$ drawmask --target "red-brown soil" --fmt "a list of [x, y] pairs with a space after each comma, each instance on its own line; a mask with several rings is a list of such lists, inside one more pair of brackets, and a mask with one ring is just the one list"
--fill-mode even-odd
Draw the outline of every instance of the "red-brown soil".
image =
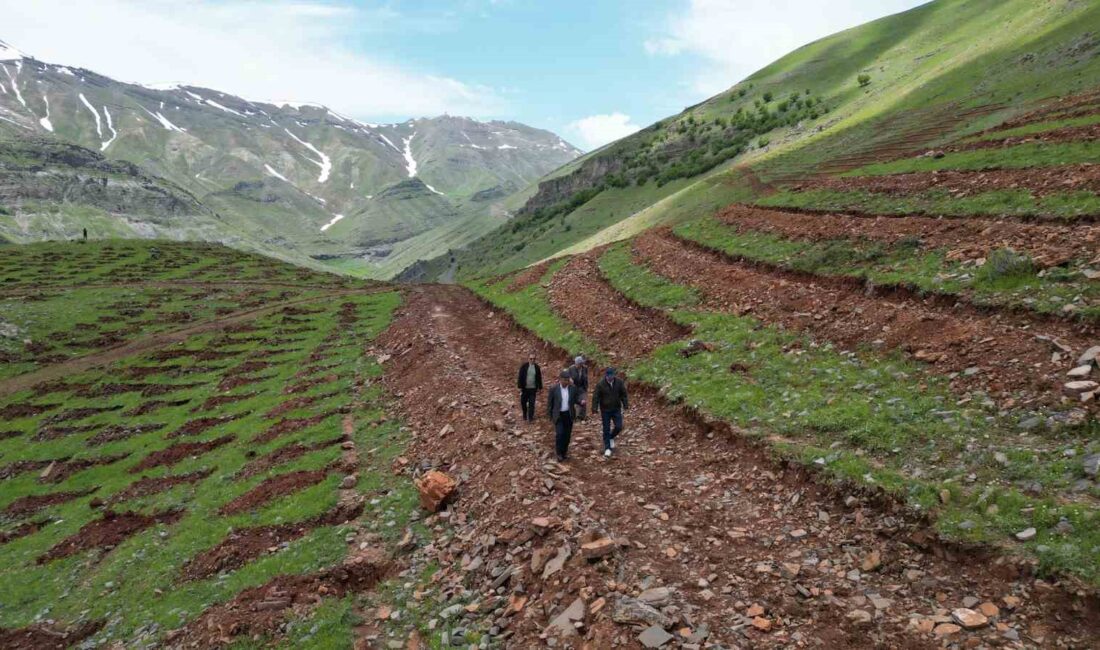
[[55, 393], [76, 391], [85, 389], [93, 385], [89, 383], [69, 383], [64, 380], [54, 380], [56, 381], [43, 382], [33, 387], [32, 394], [36, 398]]
[[41, 564], [93, 549], [99, 548], [110, 550], [130, 537], [158, 523], [171, 524], [179, 520], [185, 513], [181, 510], [171, 510], [149, 515], [131, 512], [118, 513], [107, 509], [101, 519], [94, 520], [85, 525], [76, 533], [56, 545], [36, 560]]
[[164, 427], [164, 424], [156, 423], [145, 423], [141, 424], [129, 425], [116, 424], [107, 426], [87, 441], [87, 446], [96, 446], [124, 439], [158, 430]]
[[840, 239], [863, 239], [892, 244], [904, 238], [919, 237], [922, 247], [948, 249], [948, 259], [959, 261], [984, 259], [995, 249], [1008, 248], [1029, 254], [1038, 266], [1047, 267], [1061, 265], [1073, 260], [1090, 261], [1100, 250], [1100, 225], [1088, 224], [1074, 225], [1027, 223], [994, 219], [949, 219], [926, 217], [855, 216], [843, 214], [809, 214], [762, 209], [741, 205], [730, 205], [717, 215], [719, 219], [743, 232], [765, 232], [796, 240], [821, 241]]
[[38, 495], [29, 495], [21, 497], [10, 503], [3, 511], [4, 516], [17, 518], [24, 517], [35, 513], [47, 507], [67, 502], [91, 494], [97, 488], [91, 488], [86, 490], [57, 492]]
[[5, 421], [36, 416], [58, 407], [61, 404], [45, 404], [15, 403], [0, 408], [0, 421]]
[[310, 379], [285, 387], [283, 393], [288, 395], [293, 394], [297, 394], [305, 392], [316, 386], [335, 382], [339, 380], [339, 376], [335, 373], [331, 373], [320, 377]]
[[202, 382], [194, 382], [190, 383], [152, 385], [142, 391], [141, 396], [147, 398], [160, 396], [191, 389], [196, 387], [206, 385]]
[[217, 395], [209, 397], [200, 405], [191, 411], [198, 412], [212, 410], [224, 405], [246, 400], [255, 396], [259, 393], [252, 392], [248, 393], [225, 395]]
[[244, 412], [212, 417], [197, 418], [189, 421], [173, 432], [167, 437], [171, 438], [193, 436], [198, 435], [215, 427], [224, 425], [243, 418], [249, 415], [252, 411], [244, 411]]
[[191, 456], [202, 455], [235, 439], [233, 435], [228, 435], [204, 442], [187, 442], [174, 444], [164, 449], [152, 452], [130, 470], [131, 474], [155, 467], [173, 465]]
[[553, 262], [547, 261], [536, 265], [526, 268], [513, 276], [508, 286], [508, 291], [513, 292], [520, 291], [538, 282], [545, 274]]
[[265, 419], [273, 419], [291, 411], [305, 408], [315, 403], [333, 397], [339, 392], [337, 391], [327, 393], [293, 398], [284, 401], [267, 412], [264, 416]]
[[[1061, 386], [1072, 361], [1053, 362], [1052, 354], [1057, 349], [1039, 335], [1051, 336], [1079, 354], [1095, 343], [1093, 338], [1079, 334], [1069, 322], [1036, 323], [1029, 318], [1009, 313], [987, 313], [950, 304], [934, 296], [920, 297], [903, 293], [881, 296], [868, 295], [864, 286], [841, 279], [820, 278], [772, 270], [734, 261], [679, 240], [666, 231], [648, 233], [637, 239], [633, 251], [644, 264], [674, 281], [696, 287], [703, 293], [708, 308], [757, 318], [768, 324], [803, 331], [821, 341], [831, 341], [850, 350], [866, 344], [902, 351], [930, 365], [933, 370], [942, 374], [959, 373], [951, 378], [952, 387], [960, 392], [984, 390], [1006, 406], [1037, 403], [1054, 404], [1061, 403]], [[979, 369], [966, 375], [967, 368]]]
[[181, 400], [153, 400], [142, 404], [122, 414], [127, 417], [134, 417], [144, 415], [161, 409], [181, 406], [190, 402], [189, 398]]
[[88, 432], [97, 429], [99, 425], [66, 426], [58, 425], [44, 424], [39, 426], [34, 437], [35, 441], [42, 441], [53, 440], [72, 435]]
[[1086, 164], [1017, 169], [974, 171], [944, 170], [946, 171], [906, 173], [877, 176], [838, 177], [819, 177], [802, 183], [794, 188], [798, 190], [867, 191], [895, 196], [903, 196], [931, 190], [946, 190], [955, 197], [961, 198], [996, 190], [1027, 190], [1034, 196], [1047, 196], [1055, 193], [1083, 191], [1100, 192], [1100, 165]]
[[118, 406], [98, 407], [86, 407], [68, 410], [44, 419], [43, 424], [53, 424], [57, 423], [83, 419], [97, 414], [116, 411], [122, 408], [119, 404]]
[[290, 461], [312, 451], [319, 450], [346, 441], [348, 436], [341, 435], [334, 438], [317, 442], [309, 445], [305, 445], [295, 442], [276, 449], [263, 456], [254, 459], [247, 463], [233, 478], [240, 480], [265, 472], [277, 466]]
[[132, 483], [108, 499], [109, 504], [120, 503], [132, 499], [161, 493], [179, 485], [188, 484], [194, 484], [210, 476], [215, 471], [211, 468], [185, 474], [160, 477], [144, 477]]
[[292, 613], [301, 619], [325, 597], [340, 598], [348, 594], [367, 591], [389, 574], [389, 559], [377, 549], [367, 549], [356, 553], [339, 566], [317, 573], [299, 576], [278, 576], [267, 584], [242, 591], [229, 602], [212, 606], [183, 628], [169, 633], [166, 640], [171, 648], [222, 648], [241, 638], [261, 638], [277, 634]]
[[225, 392], [230, 391], [242, 386], [259, 383], [268, 379], [274, 375], [268, 374], [257, 375], [242, 374], [224, 378], [220, 381], [217, 387], [217, 392]]
[[[933, 638], [910, 625], [910, 614], [925, 618], [959, 606], [966, 596], [996, 602], [1008, 594], [1024, 599], [1015, 611], [1002, 607], [999, 621], [1034, 638], [1087, 645], [1100, 619], [1094, 604], [1067, 596], [1057, 587], [1031, 577], [1003, 557], [966, 555], [932, 544], [918, 523], [887, 503], [854, 494], [852, 500], [816, 482], [801, 469], [786, 467], [720, 423], [706, 422], [635, 386], [615, 457], [603, 461], [595, 421], [577, 425], [569, 461], [561, 466], [551, 460], [553, 435], [543, 416], [536, 425], [519, 425], [514, 370], [533, 348], [545, 366], [562, 362], [567, 352], [549, 347], [459, 287], [411, 288], [395, 322], [377, 344], [391, 355], [384, 380], [401, 399], [414, 438], [406, 452], [407, 470], [432, 466], [462, 480], [446, 526], [454, 532], [421, 553], [442, 567], [432, 580], [443, 593], [476, 592], [486, 602], [521, 591], [526, 604], [519, 616], [491, 615], [492, 623], [511, 633], [510, 647], [541, 647], [547, 623], [577, 597], [591, 607], [606, 598], [602, 611], [587, 614], [574, 647], [637, 647], [638, 628], [611, 621], [617, 602], [648, 587], [669, 587], [673, 629], [710, 627], [709, 642], [728, 647], [795, 647], [801, 643], [831, 648], [936, 647]], [[603, 559], [591, 563], [579, 558], [579, 543], [605, 535], [622, 543]], [[998, 631], [988, 628], [952, 638], [969, 646], [1000, 643]], [[757, 630], [746, 613], [758, 603], [771, 631]], [[560, 570], [545, 576], [548, 556], [570, 554]], [[847, 616], [856, 609], [874, 612], [864, 627], [853, 625]], [[501, 583], [494, 576], [507, 569], [516, 572]], [[870, 598], [886, 598], [877, 612]], [[531, 520], [548, 516], [544, 526]]]
[[332, 410], [312, 416], [303, 418], [285, 418], [281, 419], [266, 430], [252, 439], [252, 444], [260, 444], [269, 442], [281, 436], [307, 428], [316, 425], [339, 412], [339, 410]]
[[[616, 359], [627, 359], [647, 356], [656, 348], [688, 335], [689, 330], [677, 324], [660, 312], [642, 308], [628, 301], [604, 280], [594, 259], [588, 256], [572, 258], [565, 268], [554, 275], [549, 287], [549, 299], [555, 310], [575, 325]], [[591, 389], [597, 382], [596, 369], [592, 369]]]
[[46, 525], [50, 523], [49, 519], [34, 520], [36, 521], [25, 522], [8, 531], [0, 531], [0, 544], [5, 544], [20, 538], [36, 533]]
[[16, 437], [23, 435], [23, 432], [16, 430], [0, 430], [0, 440], [4, 440]]
[[990, 133], [1019, 127], [1035, 123], [1063, 119], [1068, 116], [1078, 116], [1095, 114], [1100, 111], [1100, 91], [1092, 91], [1076, 95], [1052, 98], [1039, 107], [1006, 121], [999, 125], [985, 132]]
[[69, 457], [64, 457], [54, 460], [20, 460], [9, 463], [0, 467], [0, 480], [5, 480], [26, 472], [37, 471], [45, 468], [53, 462], [63, 462], [67, 461]]
[[272, 366], [271, 362], [251, 360], [253, 361], [246, 361], [236, 366], [225, 371], [224, 377], [232, 377], [237, 375], [254, 373]]
[[232, 515], [257, 509], [281, 497], [321, 483], [328, 474], [326, 469], [311, 471], [295, 471], [269, 478], [248, 492], [234, 499], [222, 507], [218, 512], [223, 515]]
[[151, 384], [131, 383], [127, 384], [113, 383], [99, 384], [82, 389], [74, 393], [75, 396], [85, 398], [100, 398], [134, 392], [142, 392], [154, 385]]
[[1043, 143], [1048, 144], [1070, 142], [1088, 141], [1100, 139], [1100, 123], [1092, 125], [1054, 129], [1024, 136], [1015, 136], [996, 139], [971, 141], [945, 147], [943, 151], [947, 152], [992, 149], [1028, 144]]
[[339, 506], [326, 514], [298, 523], [273, 525], [239, 529], [232, 532], [219, 544], [199, 554], [185, 565], [182, 572], [183, 580], [195, 580], [234, 570], [265, 554], [281, 550], [281, 544], [300, 538], [314, 528], [341, 524], [356, 518], [361, 514], [363, 507], [361, 503], [348, 507]]
[[7, 650], [65, 650], [76, 646], [99, 631], [104, 626], [104, 621], [95, 621], [82, 624], [72, 629], [62, 630], [46, 625], [34, 625], [16, 629], [0, 628], [0, 648]]

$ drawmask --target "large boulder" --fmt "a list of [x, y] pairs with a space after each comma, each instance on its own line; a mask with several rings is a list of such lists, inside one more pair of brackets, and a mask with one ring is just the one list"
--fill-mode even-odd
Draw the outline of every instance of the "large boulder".
[[421, 506], [430, 512], [437, 512], [454, 494], [457, 484], [453, 478], [442, 472], [431, 470], [420, 479], [415, 482], [419, 493], [419, 501]]

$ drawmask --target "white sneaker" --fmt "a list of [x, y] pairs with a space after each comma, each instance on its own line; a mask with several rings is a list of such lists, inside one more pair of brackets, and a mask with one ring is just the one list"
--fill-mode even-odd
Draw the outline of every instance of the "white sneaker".
[[608, 458], [611, 457], [612, 453], [611, 449], [606, 449], [603, 455]]

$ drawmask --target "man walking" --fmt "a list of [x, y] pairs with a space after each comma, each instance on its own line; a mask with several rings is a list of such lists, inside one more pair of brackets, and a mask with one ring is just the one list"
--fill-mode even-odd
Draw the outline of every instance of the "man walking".
[[521, 405], [524, 420], [529, 423], [535, 421], [537, 394], [543, 387], [543, 383], [540, 366], [535, 362], [535, 354], [531, 352], [527, 362], [521, 365], [519, 369], [517, 384], [520, 391]]
[[570, 374], [573, 385], [577, 387], [579, 398], [577, 410], [577, 419], [582, 420], [586, 419], [587, 413], [587, 397], [589, 385], [587, 359], [582, 355], [577, 355], [574, 360], [574, 364], [568, 369]]
[[605, 376], [597, 384], [592, 397], [593, 413], [600, 412], [602, 416], [602, 425], [604, 449], [604, 457], [610, 457], [615, 446], [615, 439], [623, 428], [623, 417], [622, 412], [628, 408], [628, 397], [625, 382], [616, 376], [616, 370], [610, 366], [605, 372]]
[[567, 459], [574, 420], [574, 408], [578, 402], [578, 388], [572, 384], [570, 372], [566, 370], [562, 370], [559, 375], [559, 382], [548, 390], [548, 414], [555, 427], [555, 448], [557, 460], [561, 462]]

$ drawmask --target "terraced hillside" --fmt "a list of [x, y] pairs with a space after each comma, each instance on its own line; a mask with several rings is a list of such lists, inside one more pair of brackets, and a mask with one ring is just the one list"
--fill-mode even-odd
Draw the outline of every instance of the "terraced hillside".
[[6, 247], [1, 258], [4, 370], [0, 383], [0, 509], [0, 648], [42, 648], [96, 645], [210, 647], [277, 636], [287, 646], [350, 647], [356, 597], [388, 576], [388, 545], [401, 536], [415, 509], [415, 488], [390, 476], [389, 462], [401, 447], [401, 431], [385, 414], [386, 400], [376, 383], [381, 368], [364, 350], [388, 322], [401, 297], [389, 289], [302, 269], [212, 244], [107, 241]]
[[[984, 150], [1031, 134], [1012, 130], [1034, 119], [1060, 122], [1057, 139], [1040, 152], [1032, 142], [1009, 154], [1039, 164], [1080, 165], [1096, 158], [1087, 144], [1090, 122], [1072, 103], [1089, 101], [1099, 69], [1100, 8], [1094, 3], [1060, 0], [1038, 3], [1021, 0], [937, 0], [914, 9], [841, 32], [798, 49], [719, 94], [569, 164], [542, 179], [538, 192], [509, 223], [454, 254], [415, 269], [417, 277], [436, 277], [446, 269], [468, 278], [508, 272], [564, 252], [576, 253], [631, 236], [653, 225], [668, 225], [793, 186], [811, 186], [822, 176], [934, 150], [947, 154], [937, 165], [988, 166], [996, 155]], [[1050, 175], [1044, 195], [1023, 201], [1012, 184], [1018, 170], [1003, 171], [998, 192], [956, 203], [955, 209], [1080, 215], [1097, 213], [1094, 193], [1088, 191], [1087, 172], [1077, 168], [1077, 183], [1061, 187], [1059, 177]], [[917, 206], [886, 199], [870, 207], [877, 212], [924, 208], [940, 214], [943, 193], [931, 192]], [[985, 139], [982, 144], [955, 143], [966, 151], [946, 150], [946, 144], [972, 137]], [[829, 185], [820, 189], [871, 189], [866, 185]], [[943, 192], [968, 180], [952, 178]], [[1003, 138], [986, 131], [1003, 124]]]

